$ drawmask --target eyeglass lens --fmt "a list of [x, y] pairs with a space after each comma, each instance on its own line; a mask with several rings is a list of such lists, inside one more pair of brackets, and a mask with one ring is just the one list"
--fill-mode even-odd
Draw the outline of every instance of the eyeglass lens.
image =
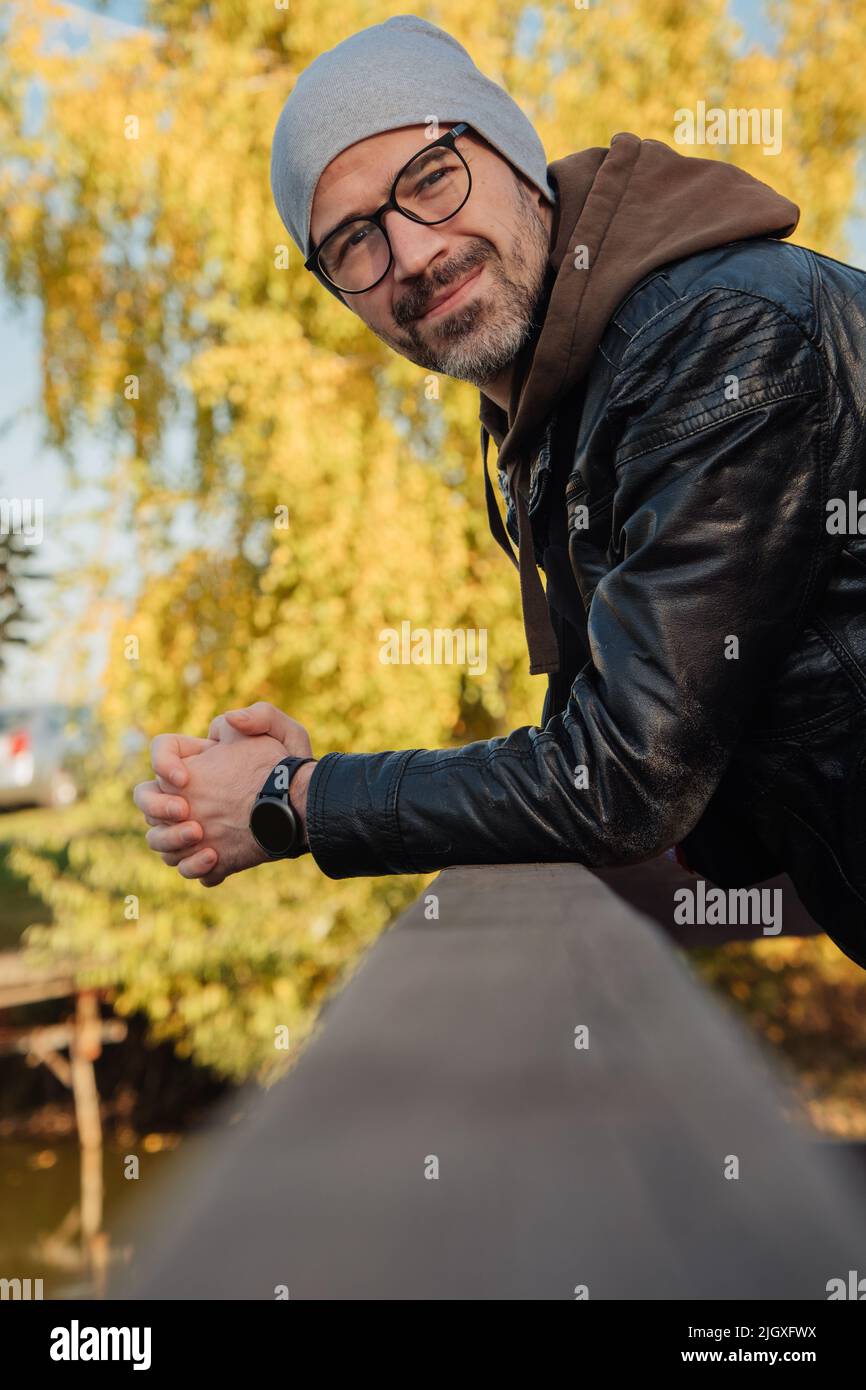
[[[469, 188], [469, 171], [458, 154], [446, 146], [441, 145], [421, 152], [407, 165], [394, 191], [398, 209], [414, 220], [426, 223], [437, 223], [454, 214], [466, 199]], [[319, 254], [320, 267], [338, 289], [359, 292], [372, 287], [384, 274], [389, 262], [389, 245], [381, 228], [370, 219], [355, 219], [332, 234], [323, 245]]]

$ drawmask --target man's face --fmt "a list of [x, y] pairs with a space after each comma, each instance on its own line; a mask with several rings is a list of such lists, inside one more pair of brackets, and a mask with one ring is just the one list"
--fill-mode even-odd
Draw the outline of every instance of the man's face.
[[[550, 203], [479, 137], [466, 133], [455, 142], [470, 169], [473, 185], [467, 202], [453, 217], [436, 225], [422, 225], [391, 209], [384, 218], [394, 259], [385, 277], [369, 291], [346, 296], [347, 305], [391, 348], [423, 368], [482, 386], [500, 374], [512, 361], [529, 336], [543, 287], [553, 214]], [[330, 162], [319, 179], [312, 206], [311, 229], [314, 244], [354, 210], [373, 211], [388, 197], [394, 172], [425, 146], [425, 126], [418, 125], [385, 132], [355, 143]]]

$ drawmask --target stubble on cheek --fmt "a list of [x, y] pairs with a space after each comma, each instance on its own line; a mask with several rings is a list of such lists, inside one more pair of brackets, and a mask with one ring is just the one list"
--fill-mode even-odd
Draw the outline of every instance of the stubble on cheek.
[[486, 283], [471, 294], [466, 303], [433, 319], [428, 323], [413, 321], [396, 329], [393, 334], [384, 338], [394, 349], [421, 367], [448, 374], [452, 364], [448, 359], [461, 342], [476, 342], [488, 324], [495, 322], [497, 302], [502, 292], [499, 267], [490, 260], [486, 264], [491, 273], [484, 277]]

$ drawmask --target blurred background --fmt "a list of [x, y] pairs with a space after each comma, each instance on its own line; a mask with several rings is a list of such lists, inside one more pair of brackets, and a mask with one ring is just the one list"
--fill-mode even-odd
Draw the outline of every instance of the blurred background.
[[[424, 372], [392, 354], [307, 273], [272, 204], [268, 176], [272, 128], [300, 69], [350, 33], [408, 8], [362, 0], [324, 7], [316, 0], [127, 0], [93, 3], [0, 3], [0, 255], [0, 496], [32, 507], [0, 532], [0, 1018], [0, 1273], [43, 1276], [45, 1292], [99, 1293], [108, 1263], [135, 1257], [110, 1242], [115, 1218], [137, 1189], [142, 1204], [215, 1100], [246, 1082], [267, 1085], [293, 1064], [328, 992], [346, 978], [375, 937], [419, 891], [423, 879], [326, 880], [309, 859], [235, 876], [214, 892], [183, 880], [147, 849], [131, 789], [149, 774], [148, 741], [160, 731], [202, 734], [220, 711], [267, 699], [308, 726], [316, 753], [457, 744], [539, 721], [546, 681], [528, 676], [516, 578], [488, 534], [478, 453], [477, 389], [441, 377], [432, 394]], [[866, 269], [864, 178], [866, 8], [857, 0], [790, 0], [765, 7], [746, 0], [593, 0], [589, 3], [445, 0], [413, 11], [451, 31], [528, 112], [552, 160], [626, 130], [674, 144], [674, 111], [697, 104], [782, 110], [783, 148], [772, 157], [753, 146], [698, 148], [691, 153], [734, 161], [801, 205], [795, 241]], [[797, 1105], [817, 1135], [866, 1141], [866, 974], [821, 937], [690, 951], [688, 961], [792, 1067]], [[487, 628], [489, 665], [482, 677], [453, 666], [382, 666], [378, 633], [408, 617], [418, 626]]]

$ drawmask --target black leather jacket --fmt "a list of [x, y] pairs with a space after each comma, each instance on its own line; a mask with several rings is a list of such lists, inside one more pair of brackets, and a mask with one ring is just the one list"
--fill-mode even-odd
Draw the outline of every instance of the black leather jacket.
[[331, 877], [428, 871], [458, 863], [573, 861], [596, 867], [640, 862], [679, 842], [690, 865], [720, 887], [743, 887], [786, 871], [810, 913], [848, 955], [866, 968], [866, 521], [839, 535], [829, 524], [828, 500], [842, 498], [849, 513], [866, 488], [866, 272], [775, 239], [755, 238], [684, 258], [656, 270], [632, 289], [612, 317], [579, 392], [549, 421], [532, 469], [530, 516], [561, 651], [561, 672], [551, 677], [540, 725], [454, 749], [325, 755], [314, 771], [308, 799], [308, 834], [315, 862]]

